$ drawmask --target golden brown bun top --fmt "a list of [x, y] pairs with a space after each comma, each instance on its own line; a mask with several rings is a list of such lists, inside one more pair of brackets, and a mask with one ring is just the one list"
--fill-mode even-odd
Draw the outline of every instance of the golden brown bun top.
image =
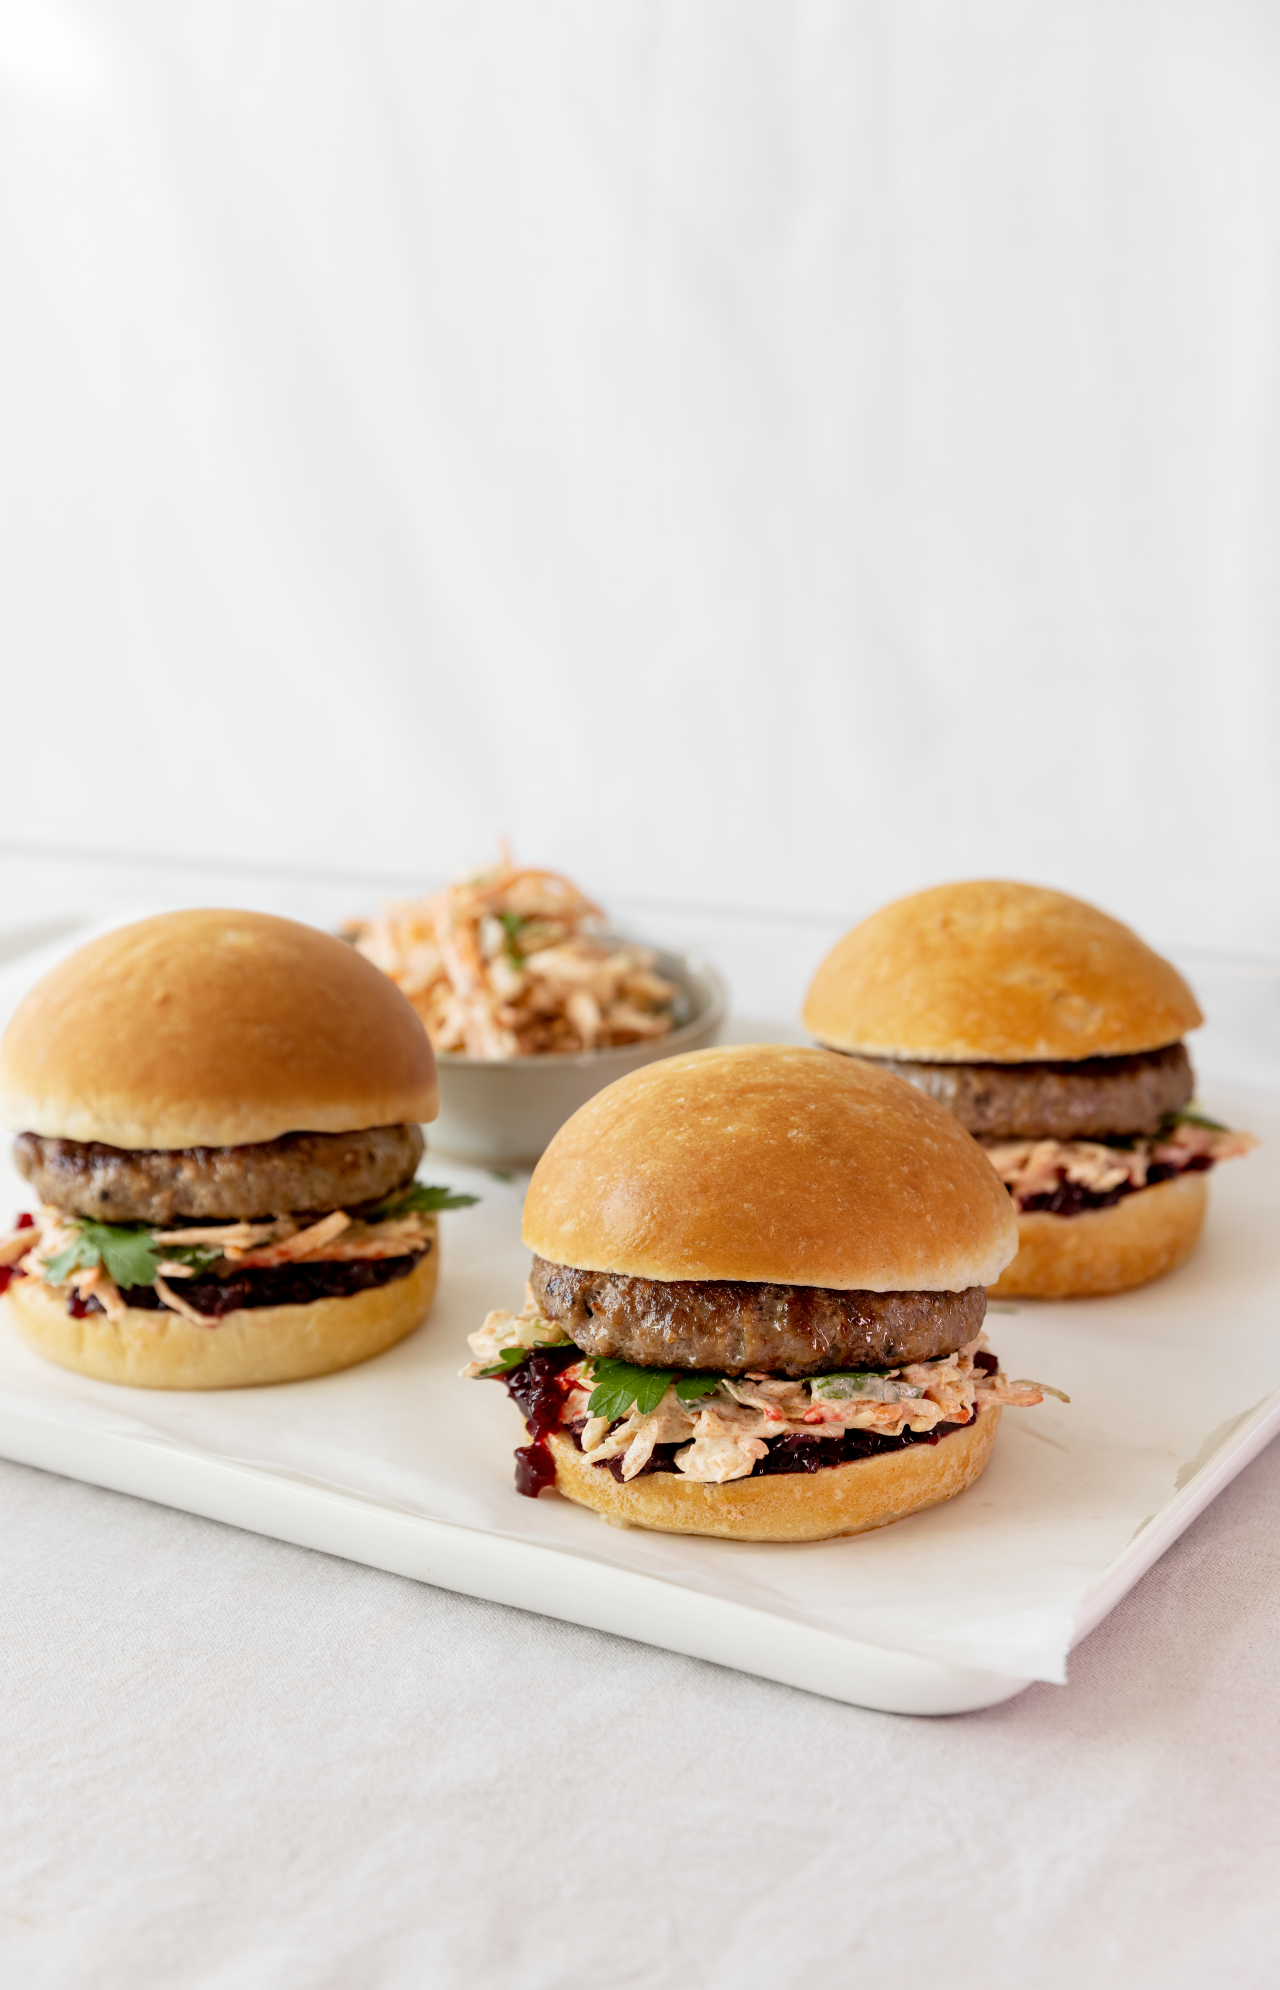
[[1204, 1021], [1195, 998], [1177, 970], [1120, 923], [1092, 906], [1060, 892], [1012, 882], [974, 881], [937, 887], [897, 901], [874, 914], [837, 943], [814, 977], [803, 1012], [805, 1025], [822, 1042], [845, 1050], [926, 1061], [981, 1062], [1055, 1061], [1138, 1053], [1171, 1044]]
[[310, 926], [255, 912], [203, 909], [164, 914], [108, 933], [63, 960], [28, 994], [13, 1016], [0, 1047], [0, 1103], [8, 1125], [44, 1135], [130, 1148], [171, 1149], [264, 1142], [293, 1131], [335, 1132], [434, 1119], [439, 1107], [434, 1057], [424, 1026], [400, 990], [354, 948]]
[[991, 1283], [1016, 1252], [1017, 1234], [1012, 1202], [981, 1149], [947, 1111], [913, 1086], [871, 1065], [813, 1048], [749, 1045], [699, 1051], [643, 1067], [598, 1093], [559, 1130], [534, 1172], [524, 1206], [523, 1242], [544, 1259], [581, 1268], [663, 1280], [727, 1279], [870, 1290], [959, 1290]]

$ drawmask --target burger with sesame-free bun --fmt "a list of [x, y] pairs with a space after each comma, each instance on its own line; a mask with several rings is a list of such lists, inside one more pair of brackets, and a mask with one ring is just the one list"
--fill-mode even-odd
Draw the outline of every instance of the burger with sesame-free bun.
[[199, 1390], [295, 1380], [345, 1368], [393, 1346], [427, 1317], [439, 1267], [436, 1211], [474, 1200], [414, 1180], [425, 1146], [420, 1128], [439, 1108], [433, 1052], [421, 1022], [399, 989], [349, 946], [306, 925], [249, 911], [195, 910], [163, 915], [110, 932], [66, 958], [24, 998], [0, 1043], [0, 1103], [17, 1136], [14, 1159], [39, 1201], [0, 1242], [0, 1283], [19, 1331], [39, 1354], [80, 1374], [141, 1387]]
[[822, 1050], [754, 1045], [705, 1050], [646, 1066], [598, 1093], [562, 1127], [534, 1171], [524, 1207], [523, 1238], [535, 1255], [523, 1312], [492, 1312], [470, 1342], [475, 1358], [462, 1374], [503, 1380], [525, 1418], [531, 1442], [516, 1452], [518, 1490], [533, 1495], [550, 1486], [615, 1524], [763, 1542], [808, 1541], [874, 1529], [962, 1492], [986, 1466], [1005, 1404], [1038, 1404], [1039, 1385], [1007, 1382], [983, 1338], [986, 1289], [1012, 1257], [1018, 1240], [1010, 1201], [977, 1146], [942, 1107], [895, 1076]]
[[1140, 1286], [1180, 1265], [1194, 1249], [1205, 1217], [1208, 1169], [1253, 1147], [1254, 1140], [1209, 1120], [1193, 1103], [1194, 1075], [1182, 1037], [1204, 1020], [1194, 996], [1178, 971], [1125, 926], [1087, 903], [1054, 891], [1012, 882], [978, 881], [936, 887], [892, 903], [849, 932], [822, 962], [804, 1004], [804, 1024], [823, 1045], [875, 1063], [940, 1102], [982, 1143], [1018, 1214], [1019, 1253], [992, 1289], [1000, 1296], [1096, 1296]]

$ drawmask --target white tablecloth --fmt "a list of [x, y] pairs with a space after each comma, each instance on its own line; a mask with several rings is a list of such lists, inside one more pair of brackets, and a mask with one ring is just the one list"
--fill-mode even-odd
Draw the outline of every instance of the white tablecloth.
[[1278, 1731], [1275, 1678], [1280, 1631], [1280, 1446], [1273, 1446], [1219, 1499], [1075, 1656], [1067, 1688], [1043, 1686], [985, 1713], [930, 1722], [864, 1712], [702, 1663], [443, 1592], [13, 1465], [0, 1466], [5, 1810], [0, 1855], [0, 1973], [21, 1990], [323, 1990], [683, 1984], [714, 1990], [885, 1979], [904, 1986], [1271, 1986], [1280, 1974], [1276, 1913]]

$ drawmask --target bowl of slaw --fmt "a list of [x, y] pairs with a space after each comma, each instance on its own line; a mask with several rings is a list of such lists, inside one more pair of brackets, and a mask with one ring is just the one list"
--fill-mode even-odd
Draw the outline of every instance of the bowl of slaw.
[[440, 1080], [440, 1116], [429, 1130], [431, 1149], [450, 1158], [501, 1171], [534, 1164], [562, 1124], [599, 1090], [643, 1065], [687, 1051], [708, 1047], [717, 1041], [725, 1016], [726, 990], [712, 966], [696, 955], [653, 949], [659, 971], [677, 986], [677, 1013], [686, 1017], [662, 1037], [575, 1053], [537, 1053], [498, 1062], [446, 1052], [436, 1054]]
[[504, 863], [426, 897], [389, 906], [379, 918], [350, 925], [346, 936], [399, 984], [422, 1017], [435, 1049], [440, 1078], [441, 1114], [429, 1130], [431, 1148], [442, 1155], [499, 1172], [533, 1165], [564, 1121], [601, 1088], [645, 1064], [715, 1043], [724, 1022], [727, 992], [716, 970], [698, 954], [662, 948], [606, 926], [600, 909], [561, 873]]

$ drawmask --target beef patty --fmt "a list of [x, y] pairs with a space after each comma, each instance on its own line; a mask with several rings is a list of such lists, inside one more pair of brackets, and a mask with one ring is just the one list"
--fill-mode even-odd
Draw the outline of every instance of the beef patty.
[[15, 1139], [15, 1164], [43, 1201], [73, 1214], [104, 1221], [168, 1224], [179, 1218], [211, 1219], [263, 1218], [288, 1212], [344, 1209], [385, 1197], [411, 1179], [426, 1147], [419, 1126], [397, 1125], [339, 1133], [295, 1132], [269, 1142], [223, 1147], [196, 1147], [180, 1150], [131, 1150], [22, 1133]]
[[740, 1374], [751, 1369], [794, 1378], [844, 1368], [889, 1367], [946, 1356], [978, 1336], [986, 1311], [986, 1292], [979, 1286], [958, 1293], [918, 1291], [876, 1293], [794, 1285], [727, 1281], [661, 1281], [569, 1267], [534, 1257], [531, 1285], [547, 1317], [556, 1321], [584, 1353], [647, 1365]]
[[866, 1058], [924, 1090], [955, 1115], [972, 1135], [990, 1138], [1086, 1138], [1109, 1134], [1153, 1134], [1165, 1114], [1182, 1108], [1194, 1094], [1194, 1076], [1185, 1045], [1179, 1042], [1145, 1054], [1074, 1061], [1018, 1063], [935, 1063], [892, 1058]]

